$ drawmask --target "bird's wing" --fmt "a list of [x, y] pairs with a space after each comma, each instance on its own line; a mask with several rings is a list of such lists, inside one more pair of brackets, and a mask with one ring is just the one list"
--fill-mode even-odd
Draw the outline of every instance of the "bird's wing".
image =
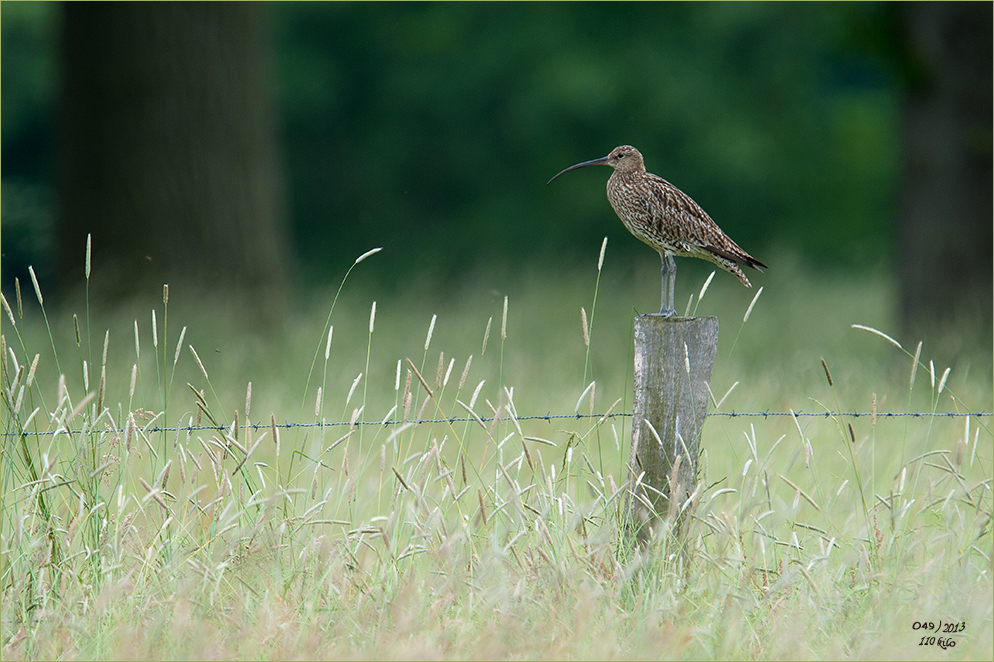
[[693, 247], [705, 250], [728, 260], [755, 268], [767, 267], [750, 256], [725, 234], [704, 210], [688, 195], [661, 177], [647, 173], [652, 182], [653, 199], [652, 205], [656, 223], [664, 233]]

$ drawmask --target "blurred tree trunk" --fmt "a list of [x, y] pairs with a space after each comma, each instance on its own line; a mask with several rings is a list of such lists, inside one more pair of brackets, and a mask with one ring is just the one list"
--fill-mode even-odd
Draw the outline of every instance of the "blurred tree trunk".
[[991, 324], [992, 308], [992, 112], [992, 3], [963, 3], [927, 2], [900, 4], [902, 31], [916, 65], [905, 107], [904, 143], [905, 147], [900, 256], [902, 314], [907, 332], [948, 325], [952, 321]]
[[101, 293], [120, 294], [173, 280], [203, 283], [205, 289], [263, 294], [279, 293], [286, 274], [288, 244], [282, 211], [282, 192], [267, 75], [268, 64], [260, 3], [67, 3], [62, 4], [60, 131], [58, 249], [61, 282], [66, 285], [82, 280], [86, 234], [93, 233], [93, 276], [103, 275]]

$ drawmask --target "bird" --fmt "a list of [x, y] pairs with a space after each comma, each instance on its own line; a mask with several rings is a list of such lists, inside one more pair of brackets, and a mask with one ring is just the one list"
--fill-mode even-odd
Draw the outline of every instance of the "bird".
[[676, 264], [672, 256], [702, 258], [733, 274], [747, 287], [753, 286], [739, 265], [747, 266], [762, 272], [767, 266], [747, 253], [728, 237], [702, 208], [692, 198], [664, 179], [646, 171], [642, 154], [634, 146], [622, 145], [613, 149], [607, 156], [575, 164], [564, 169], [549, 180], [548, 184], [567, 172], [590, 166], [606, 165], [615, 169], [607, 182], [607, 197], [613, 209], [631, 234], [660, 253], [662, 285], [660, 317], [675, 316], [674, 299]]

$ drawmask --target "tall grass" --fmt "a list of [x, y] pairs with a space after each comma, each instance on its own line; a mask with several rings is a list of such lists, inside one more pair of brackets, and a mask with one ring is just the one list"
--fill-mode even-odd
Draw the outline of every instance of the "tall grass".
[[[886, 419], [887, 410], [989, 409], [991, 385], [977, 368], [939, 369], [922, 345], [913, 355], [887, 334], [879, 287], [849, 281], [820, 286], [796, 273], [765, 283], [766, 295], [757, 301], [719, 277], [703, 281], [694, 311], [743, 322], [724, 338], [712, 385], [712, 410], [823, 412], [825, 417], [711, 418], [704, 429], [697, 495], [682, 535], [633, 552], [623, 544], [627, 448], [624, 411], [629, 400], [631, 307], [643, 291], [608, 274], [601, 249], [589, 318], [589, 288], [531, 275], [498, 294], [472, 294], [434, 311], [403, 297], [366, 296], [341, 284], [328, 306], [288, 321], [284, 336], [275, 343], [228, 332], [230, 324], [167, 295], [153, 307], [151, 328], [113, 312], [92, 320], [88, 296], [82, 325], [58, 311], [50, 321], [36, 280], [37, 313], [3, 299], [2, 611], [1, 633], [4, 658], [354, 657], [687, 658], [990, 657], [992, 637], [991, 418]], [[955, 647], [922, 646], [916, 621], [966, 623], [956, 634], [932, 634]], [[64, 374], [56, 351], [76, 342], [79, 369]], [[909, 382], [905, 354], [932, 384], [928, 394]], [[99, 370], [92, 367], [90, 328], [104, 341]], [[157, 379], [148, 390], [142, 375], [152, 369]], [[166, 328], [182, 328], [174, 348]]]

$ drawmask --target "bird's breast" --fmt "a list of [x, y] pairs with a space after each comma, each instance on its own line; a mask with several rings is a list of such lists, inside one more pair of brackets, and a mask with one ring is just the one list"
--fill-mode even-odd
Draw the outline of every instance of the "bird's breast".
[[608, 180], [607, 193], [610, 204], [626, 228], [634, 236], [657, 250], [673, 250], [660, 222], [658, 211], [654, 209], [652, 192], [645, 187], [642, 182], [624, 177], [613, 177]]

